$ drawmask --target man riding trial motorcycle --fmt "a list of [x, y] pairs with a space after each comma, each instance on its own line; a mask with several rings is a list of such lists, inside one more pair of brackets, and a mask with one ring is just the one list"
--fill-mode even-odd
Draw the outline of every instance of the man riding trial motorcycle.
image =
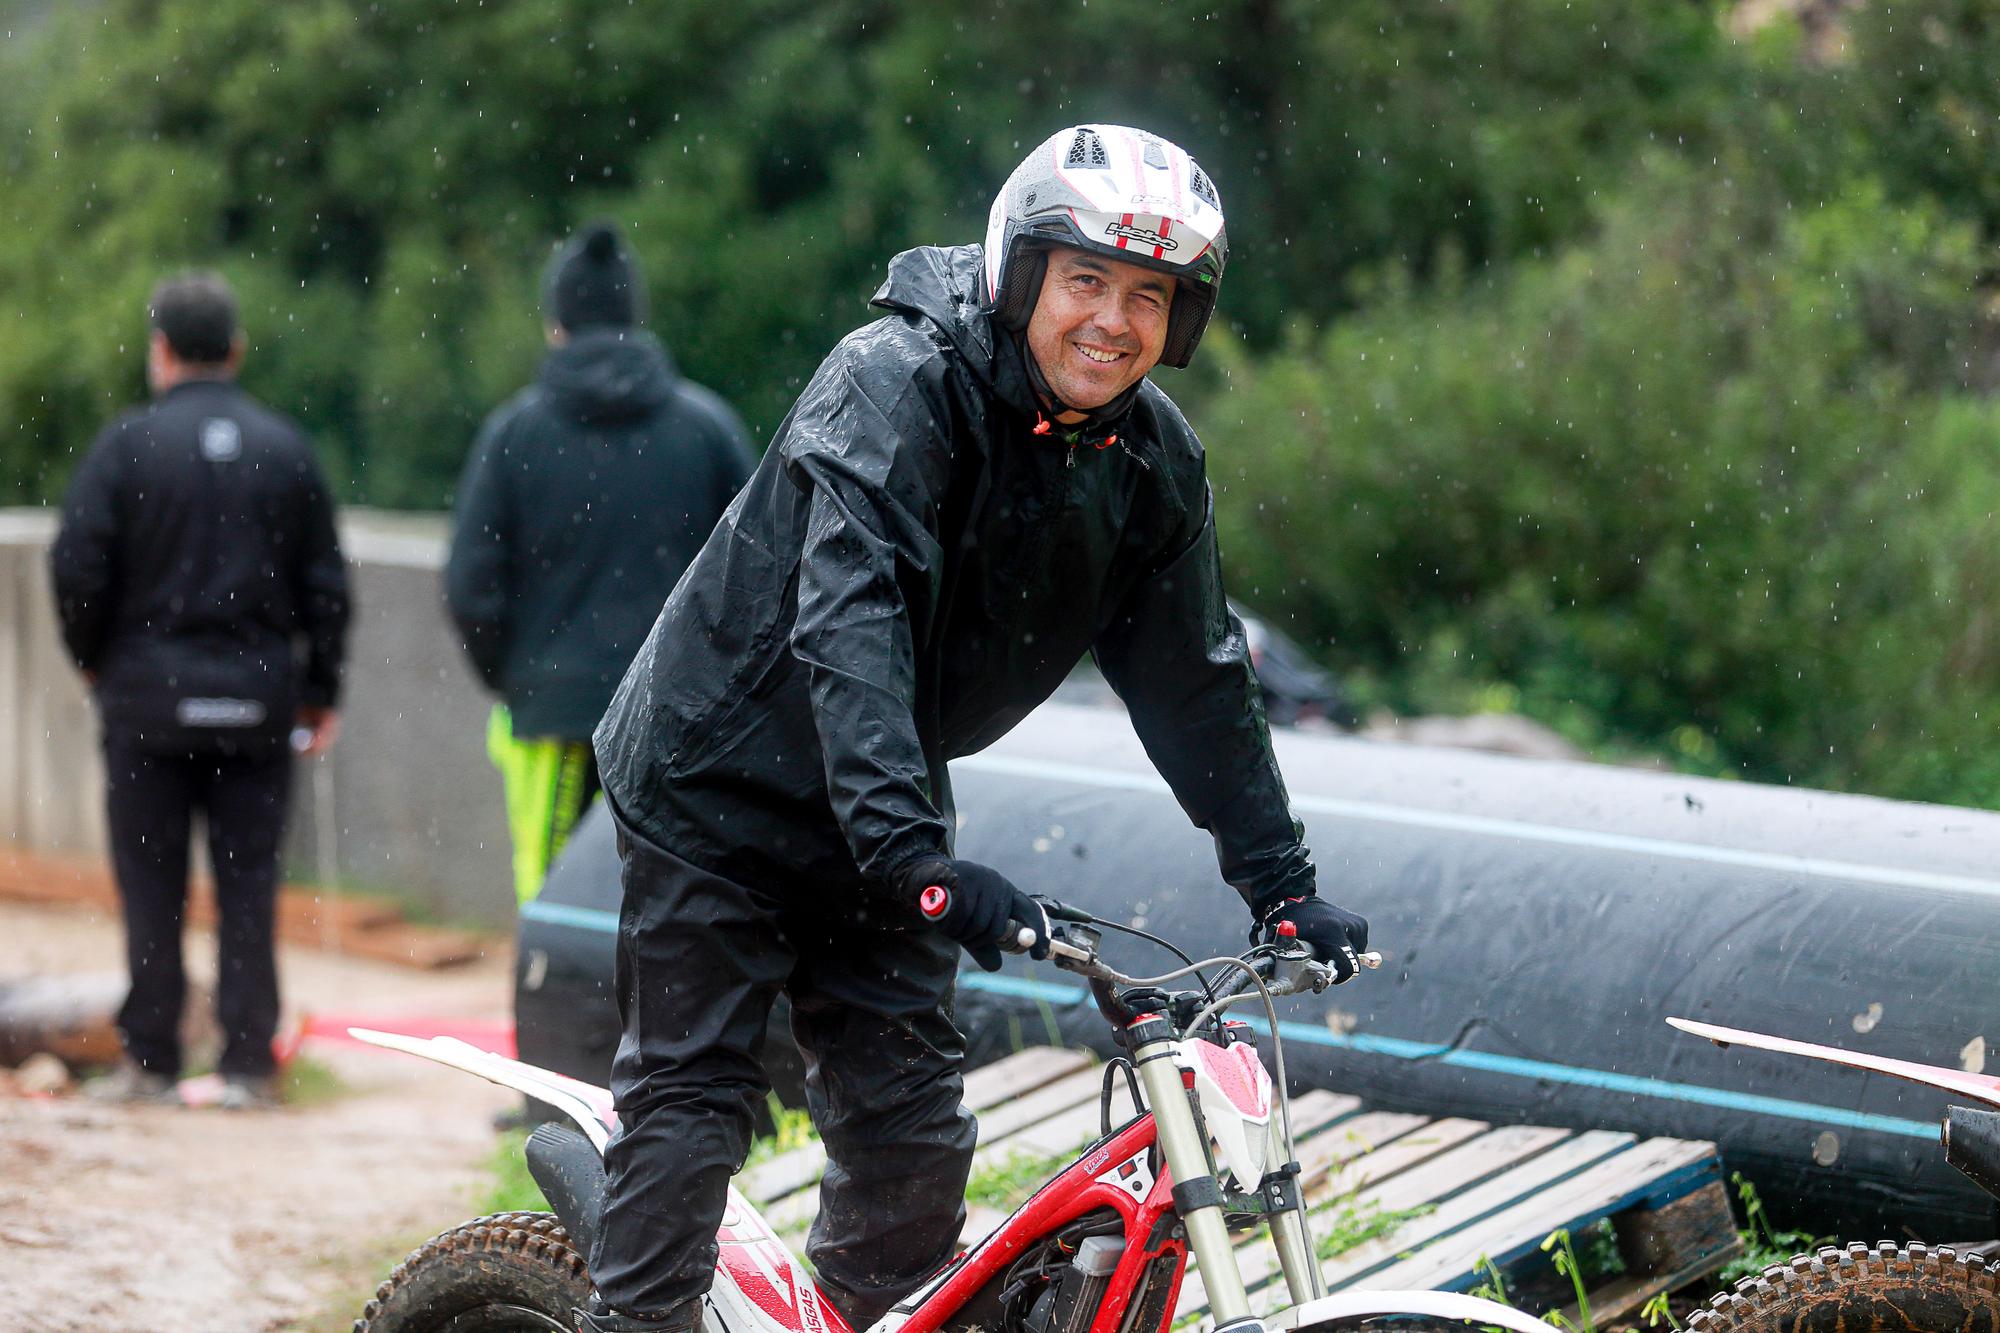
[[962, 1041], [951, 1020], [957, 944], [991, 970], [1012, 921], [1047, 930], [1036, 904], [992, 868], [955, 859], [948, 760], [986, 747], [1045, 699], [1087, 651], [1123, 699], [1145, 747], [1195, 824], [1213, 833], [1223, 878], [1243, 895], [1257, 932], [1288, 921], [1319, 956], [1351, 976], [1367, 923], [1323, 900], [1276, 765], [1240, 627], [1224, 601], [1209, 487], [1199, 441], [1148, 370], [1188, 364], [1213, 310], [1227, 252], [1216, 187], [1182, 149], [1142, 130], [1088, 124], [1053, 135], [1018, 166], [994, 203], [984, 245], [914, 249], [896, 257], [873, 303], [885, 312], [828, 355], [663, 611], [594, 738], [625, 866], [616, 980], [624, 1032], [611, 1078], [622, 1126], [607, 1151], [609, 1194], [590, 1264], [598, 1295], [583, 1330], [695, 1329], [710, 1278], [728, 1181], [744, 1160], [763, 1087], [758, 1047], [773, 998], [786, 990], [808, 1067], [807, 1100], [829, 1155], [808, 1252], [823, 1288], [858, 1331], [947, 1261], [961, 1226], [975, 1124], [961, 1104]]

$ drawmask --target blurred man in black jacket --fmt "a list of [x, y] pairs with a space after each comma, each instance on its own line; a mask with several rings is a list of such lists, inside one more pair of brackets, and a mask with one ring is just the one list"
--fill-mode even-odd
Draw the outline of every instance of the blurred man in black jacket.
[[204, 812], [219, 910], [218, 1010], [227, 1043], [219, 1063], [226, 1106], [268, 1102], [279, 997], [273, 937], [278, 859], [294, 751], [317, 756], [333, 744], [349, 597], [328, 488], [302, 431], [235, 386], [244, 346], [232, 293], [216, 274], [188, 274], [164, 281], [152, 296], [147, 369], [154, 400], [106, 427], [73, 478], [50, 561], [65, 644], [93, 687], [102, 720], [111, 852], [123, 908], [132, 987], [118, 1020], [128, 1062], [91, 1091], [115, 1100], [172, 1100], [182, 1062], [178, 1030], [185, 989], [181, 945], [192, 815]]
[[598, 785], [589, 738], [665, 598], [749, 473], [752, 459], [739, 421], [717, 396], [679, 376], [660, 341], [643, 327], [643, 284], [615, 227], [599, 222], [584, 228], [555, 255], [544, 282], [549, 349], [537, 381], [488, 417], [460, 481], [446, 583], [447, 602], [478, 675], [503, 698], [490, 720], [487, 748], [505, 783], [517, 899], [529, 901]]

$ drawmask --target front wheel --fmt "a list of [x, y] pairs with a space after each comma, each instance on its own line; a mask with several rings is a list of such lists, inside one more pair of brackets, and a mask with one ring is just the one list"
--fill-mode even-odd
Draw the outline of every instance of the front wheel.
[[1827, 1247], [1745, 1278], [1690, 1317], [1689, 1333], [1899, 1333], [1906, 1330], [1936, 1330], [1954, 1333], [2000, 1333], [2000, 1274], [1979, 1257], [1959, 1255], [1952, 1249], [1882, 1242], [1873, 1248], [1857, 1242], [1842, 1248]]
[[586, 1265], [553, 1213], [515, 1212], [482, 1217], [444, 1232], [421, 1245], [384, 1281], [353, 1326], [353, 1333], [571, 1333], [571, 1311], [587, 1304], [592, 1288]]

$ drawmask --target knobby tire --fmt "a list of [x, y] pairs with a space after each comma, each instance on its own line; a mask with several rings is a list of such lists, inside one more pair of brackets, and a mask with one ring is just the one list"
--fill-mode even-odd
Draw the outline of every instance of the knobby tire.
[[353, 1326], [353, 1333], [567, 1333], [572, 1328], [571, 1311], [586, 1304], [592, 1289], [586, 1263], [553, 1213], [511, 1212], [477, 1218], [439, 1234], [421, 1245], [382, 1283]]
[[1739, 1281], [1731, 1291], [1717, 1296], [1689, 1319], [1690, 1333], [2000, 1333], [2000, 1271], [1977, 1256], [1961, 1256], [1951, 1248], [1883, 1241], [1873, 1247], [1857, 1242], [1797, 1257]]

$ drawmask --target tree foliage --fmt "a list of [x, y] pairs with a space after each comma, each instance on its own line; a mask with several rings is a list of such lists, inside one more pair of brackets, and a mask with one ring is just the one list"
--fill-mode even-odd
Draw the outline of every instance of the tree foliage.
[[1597, 234], [1555, 259], [1518, 266], [1503, 278], [1397, 298], [1265, 358], [1234, 352], [1203, 416], [1231, 571], [1238, 591], [1391, 680], [1391, 700], [1405, 706], [1459, 708], [1492, 689], [1589, 742], [1616, 733], [1764, 779], [1962, 800], [2000, 793], [2000, 748], [1988, 743], [2000, 687], [1998, 468], [1976, 465], [2000, 436], [2000, 403], [1966, 390], [1961, 376], [1981, 335], [1978, 234], [1933, 203], [1896, 206], [1869, 180], [1810, 209], [1788, 207], [1731, 179], [1656, 160], [1605, 205]]
[[1293, 314], [1321, 321], [1357, 301], [1356, 278], [1385, 263], [1427, 271], [1443, 253], [1483, 262], [1547, 246], [1582, 224], [1594, 180], [1650, 138], [1696, 132], [1713, 114], [1724, 45], [1706, 6], [1633, 0], [1528, 4], [1530, 41], [1485, 6], [1237, 0], [1198, 14], [1176, 6], [931, 5], [914, 0], [748, 0], [728, 5], [565, 0], [486, 6], [449, 0], [300, 0], [275, 8], [248, 0], [110, 0], [56, 16], [11, 56], [40, 74], [10, 165], [0, 275], [35, 334], [0, 352], [0, 476], [15, 499], [51, 496], [98, 416], [137, 393], [143, 295], [163, 267], [216, 263], [243, 286], [254, 345], [250, 383], [304, 416], [357, 499], [396, 506], [441, 504], [478, 416], [531, 372], [537, 352], [536, 276], [552, 242], [589, 215], [625, 220], [651, 277], [656, 321], [688, 366], [768, 432], [832, 340], [861, 321], [888, 255], [911, 244], [977, 238], [996, 185], [1027, 146], [1074, 119], [1123, 120], [1159, 128], [1211, 163], [1235, 222], [1228, 315], [1261, 342]]
[[1, 2], [0, 166], [0, 287], [12, 298], [0, 355], [0, 499], [50, 500], [101, 420], [139, 395], [144, 293], [165, 269], [215, 264], [239, 285], [252, 344], [249, 386], [304, 419], [350, 499], [398, 507], [443, 505], [479, 417], [531, 375], [541, 347], [537, 278], [554, 242], [593, 215], [625, 222], [650, 276], [654, 321], [692, 376], [723, 392], [765, 436], [831, 342], [860, 322], [888, 255], [910, 244], [977, 238], [994, 188], [1029, 144], [1077, 119], [1142, 123], [1189, 146], [1218, 182], [1231, 218], [1232, 261], [1212, 356], [1168, 384], [1209, 440], [1233, 583], [1394, 704], [1510, 699], [1592, 741], [1672, 747], [1698, 767], [1901, 794], [2000, 803], [2000, 769], [1977, 737], [2000, 707], [1990, 294], [2000, 219], [2000, 18], [1989, 0], [1744, 7], [1701, 0], [1218, 0], [1209, 6], [840, 0], [649, 4], [628, 0], [291, 0], [103, 0], [66, 7]]

